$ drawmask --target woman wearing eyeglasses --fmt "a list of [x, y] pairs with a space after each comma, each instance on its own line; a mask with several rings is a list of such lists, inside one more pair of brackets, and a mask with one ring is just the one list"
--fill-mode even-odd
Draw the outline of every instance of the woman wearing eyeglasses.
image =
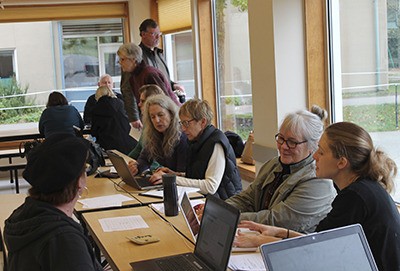
[[[375, 148], [369, 133], [356, 124], [348, 122], [340, 122], [331, 125], [326, 129], [319, 143], [319, 148], [314, 155], [316, 162], [316, 175], [322, 178], [331, 178], [335, 183], [340, 191], [332, 203], [332, 209], [318, 225], [315, 231], [321, 231], [358, 223], [362, 225], [370, 247], [379, 270], [384, 271], [400, 271], [400, 215], [393, 200], [389, 194], [394, 186], [393, 182], [397, 172], [397, 167], [394, 161], [381, 150]], [[286, 238], [300, 236], [300, 233], [281, 227], [274, 227], [263, 225], [248, 221], [242, 221], [240, 226], [260, 232], [262, 234], [249, 236], [239, 234], [235, 242], [236, 246], [247, 247], [258, 246], [262, 244]]]
[[[135, 175], [150, 169], [150, 167], [154, 161], [175, 171], [184, 172], [186, 167], [187, 153], [188, 145], [186, 135], [180, 131], [178, 112], [178, 106], [168, 97], [162, 94], [158, 94], [147, 98], [142, 109], [144, 109], [143, 116], [144, 129], [143, 130], [143, 148], [136, 162], [129, 163], [130, 172]], [[154, 172], [150, 180], [154, 182], [161, 179], [161, 172]]]
[[269, 225], [280, 226], [301, 232], [312, 232], [320, 220], [324, 218], [331, 208], [331, 203], [336, 194], [332, 181], [327, 179], [315, 179], [315, 164], [312, 155], [316, 150], [319, 139], [323, 131], [323, 121], [328, 113], [317, 106], [313, 106], [311, 112], [303, 110], [288, 114], [283, 121], [275, 138], [279, 155], [265, 163], [261, 168], [254, 182], [243, 192], [227, 200], [228, 203], [241, 210], [241, 220], [249, 220]]
[[186, 135], [189, 141], [189, 149], [186, 170], [186, 172], [177, 172], [169, 168], [162, 168], [161, 172], [175, 174], [178, 176], [176, 180], [177, 184], [184, 186], [198, 187], [203, 194], [214, 194], [222, 199], [226, 199], [240, 192], [242, 188], [240, 176], [236, 164], [236, 157], [228, 139], [222, 131], [214, 127], [211, 123], [213, 117], [213, 113], [207, 101], [203, 101], [198, 99], [191, 99], [182, 105], [179, 111], [179, 115], [182, 132]]

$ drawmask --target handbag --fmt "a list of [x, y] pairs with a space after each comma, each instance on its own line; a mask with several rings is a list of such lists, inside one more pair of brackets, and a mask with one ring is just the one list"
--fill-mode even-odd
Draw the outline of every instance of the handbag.
[[246, 164], [253, 165], [255, 165], [255, 161], [253, 157], [253, 151], [254, 137], [254, 133], [252, 130], [249, 134], [248, 139], [245, 144], [243, 152], [241, 157], [241, 161]]
[[21, 158], [27, 157], [31, 151], [32, 150], [38, 146], [45, 141], [43, 140], [45, 139], [35, 139], [31, 141], [21, 142], [19, 146], [19, 153]]

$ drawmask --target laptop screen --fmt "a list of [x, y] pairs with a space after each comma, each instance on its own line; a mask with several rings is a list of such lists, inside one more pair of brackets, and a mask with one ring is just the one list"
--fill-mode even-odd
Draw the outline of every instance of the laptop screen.
[[295, 238], [289, 239], [274, 243], [266, 244], [261, 246], [261, 251], [267, 270], [276, 271], [303, 270], [311, 271], [358, 270], [362, 271], [377, 270], [374, 260], [361, 226], [357, 225], [348, 226]]
[[198, 236], [194, 253], [198, 257], [214, 270], [225, 270], [228, 263], [233, 241], [235, 235], [237, 224], [239, 219], [240, 213], [236, 208], [213, 196], [208, 195], [207, 198], [201, 222], [201, 228]]
[[199, 231], [200, 225], [194, 210], [192, 206], [189, 198], [186, 192], [184, 192], [181, 202], [180, 207], [189, 228], [192, 234], [194, 239], [196, 239]]

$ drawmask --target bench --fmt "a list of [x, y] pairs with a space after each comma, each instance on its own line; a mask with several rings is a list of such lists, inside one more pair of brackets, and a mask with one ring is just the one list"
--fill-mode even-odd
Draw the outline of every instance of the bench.
[[9, 171], [10, 173], [10, 183], [15, 183], [16, 189], [16, 193], [19, 193], [19, 185], [18, 174], [18, 170], [23, 169], [26, 167], [26, 162], [22, 162], [14, 163], [12, 159], [14, 158], [21, 157], [20, 154], [19, 149], [10, 149], [8, 150], [1, 150], [0, 153], [0, 159], [5, 158], [9, 159], [8, 160], [8, 164], [0, 165], [0, 171]]

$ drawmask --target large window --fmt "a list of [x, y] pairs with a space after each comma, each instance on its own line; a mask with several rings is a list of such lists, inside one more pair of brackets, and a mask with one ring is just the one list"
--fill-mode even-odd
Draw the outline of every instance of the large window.
[[[6, 23], [0, 24], [0, 64], [0, 98], [0, 123], [37, 122], [46, 103], [49, 93], [56, 90], [62, 92], [67, 98], [79, 111], [83, 111], [84, 105], [88, 97], [95, 92], [99, 76], [105, 73], [112, 75], [116, 86], [119, 86], [120, 76], [120, 68], [117, 61], [116, 53], [119, 46], [123, 43], [122, 18], [114, 19], [79, 20], [34, 22], [24, 23]], [[9, 79], [6, 83], [4, 77]]]
[[219, 115], [220, 128], [225, 131], [230, 130], [236, 132], [245, 140], [248, 136], [249, 132], [253, 129], [251, 80], [250, 59], [248, 25], [247, 1], [225, 0], [214, 0], [213, 5], [215, 17], [215, 23], [216, 59], [217, 83]]
[[[378, 0], [374, 1], [362, 0], [329, 0], [329, 4], [330, 48], [331, 55], [333, 118], [334, 122], [341, 121], [350, 121], [358, 124], [370, 132], [375, 144], [386, 152], [400, 165], [399, 103], [398, 96], [400, 89], [400, 39], [400, 17], [399, 0]], [[395, 200], [400, 201], [400, 177], [396, 182], [397, 190], [393, 195]]]

